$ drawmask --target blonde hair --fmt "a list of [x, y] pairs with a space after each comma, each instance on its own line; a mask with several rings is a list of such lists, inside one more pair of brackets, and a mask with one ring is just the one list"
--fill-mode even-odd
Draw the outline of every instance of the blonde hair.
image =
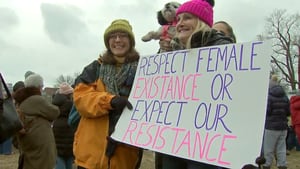
[[[185, 44], [186, 48], [186, 49], [190, 49], [191, 47], [191, 39], [193, 35], [197, 32], [202, 31], [203, 33], [207, 31], [210, 31], [211, 29], [206, 23], [199, 19], [197, 19], [197, 24], [195, 29], [191, 35], [188, 39], [186, 45]], [[204, 40], [205, 39], [200, 40], [203, 42]]]

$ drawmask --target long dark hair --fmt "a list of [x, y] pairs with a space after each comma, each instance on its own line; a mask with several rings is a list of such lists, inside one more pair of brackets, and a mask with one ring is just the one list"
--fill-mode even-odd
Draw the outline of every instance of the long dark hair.
[[236, 37], [233, 30], [232, 26], [227, 23], [228, 22], [223, 21], [220, 21], [213, 23], [216, 24], [220, 23], [226, 25], [227, 29], [229, 33], [229, 37], [232, 38], [233, 42], [236, 43]]

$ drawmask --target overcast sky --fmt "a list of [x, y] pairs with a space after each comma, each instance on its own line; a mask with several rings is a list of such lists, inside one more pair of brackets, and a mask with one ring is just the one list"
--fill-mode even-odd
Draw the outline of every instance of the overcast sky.
[[[0, 70], [7, 82], [14, 83], [20, 80], [24, 80], [24, 74], [28, 69], [44, 76], [45, 86], [52, 87], [55, 83], [56, 78], [60, 75], [71, 75], [82, 70], [85, 65], [98, 58], [98, 55], [104, 51], [103, 34], [105, 29], [114, 19], [121, 18], [129, 20], [132, 25], [136, 40], [136, 47], [141, 55], [155, 54], [158, 49], [158, 41], [142, 42], [141, 37], [149, 31], [159, 29], [159, 25], [156, 19], [156, 12], [161, 9], [168, 0], [111, 0], [107, 1], [97, 0], [0, 0]], [[214, 15], [214, 21], [225, 20], [233, 26], [238, 42], [246, 42], [256, 40], [256, 35], [260, 34], [264, 32], [265, 20], [275, 9], [287, 9], [289, 14], [299, 12], [300, 0], [294, 0], [215, 0]], [[185, 0], [176, 1], [182, 4]]]

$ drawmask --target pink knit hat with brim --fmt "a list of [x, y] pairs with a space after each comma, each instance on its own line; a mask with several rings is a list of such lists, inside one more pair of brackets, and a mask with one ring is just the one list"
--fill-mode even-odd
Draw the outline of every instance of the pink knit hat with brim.
[[73, 89], [68, 83], [64, 82], [62, 84], [61, 83], [59, 88], [58, 93], [67, 95], [73, 93]]
[[211, 27], [212, 27], [213, 23], [213, 6], [210, 4], [205, 0], [191, 0], [189, 1], [184, 3], [177, 9], [176, 14], [176, 18], [179, 14], [184, 13], [190, 13], [194, 15], [207, 24]]

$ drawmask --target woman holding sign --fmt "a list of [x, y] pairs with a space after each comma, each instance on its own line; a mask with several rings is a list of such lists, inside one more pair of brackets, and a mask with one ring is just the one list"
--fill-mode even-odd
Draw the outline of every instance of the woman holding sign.
[[[174, 50], [186, 49], [218, 45], [234, 43], [235, 42], [232, 37], [227, 36], [222, 33], [216, 32], [218, 30], [212, 29], [213, 23], [213, 12], [214, 0], [191, 0], [182, 4], [177, 10], [176, 16], [177, 18], [176, 31], [176, 35], [170, 44]], [[181, 158], [170, 155], [164, 154], [162, 157], [162, 169], [219, 169], [220, 167], [200, 162], [198, 162]], [[255, 169], [256, 167], [251, 164], [243, 165], [243, 169]], [[256, 163], [260, 164], [264, 163], [264, 159], [257, 158]], [[165, 47], [163, 42], [159, 44], [161, 48]]]
[[[210, 46], [217, 45], [233, 43], [232, 39], [223, 35], [224, 34], [219, 33], [214, 29], [212, 29], [213, 21], [213, 12], [214, 0], [192, 0], [182, 4], [177, 10], [176, 16], [177, 18], [176, 31], [176, 35], [173, 42], [171, 42], [171, 47], [175, 50], [194, 48], [206, 46]], [[164, 154], [162, 157], [162, 163], [163, 169], [217, 169], [217, 166], [211, 165], [204, 163], [196, 162], [191, 160], [183, 159], [173, 156]]]

